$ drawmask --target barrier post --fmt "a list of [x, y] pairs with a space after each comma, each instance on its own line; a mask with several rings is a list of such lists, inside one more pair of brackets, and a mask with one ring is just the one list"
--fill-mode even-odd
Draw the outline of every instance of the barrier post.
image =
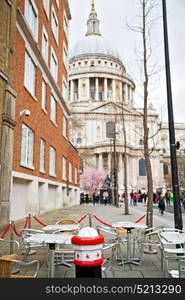
[[12, 242], [14, 238], [14, 221], [11, 221], [11, 226], [10, 230], [11, 228], [10, 235], [10, 254], [13, 254], [14, 250], [13, 246], [13, 242]]
[[29, 212], [28, 216], [29, 220], [28, 224], [28, 228], [31, 229], [31, 214]]
[[89, 213], [89, 227], [92, 227], [92, 215], [93, 214]]
[[79, 231], [78, 235], [72, 237], [71, 241], [74, 246], [75, 252], [75, 257], [74, 262], [75, 266], [76, 278], [101, 278], [102, 276], [101, 266], [104, 260], [102, 257], [102, 249], [104, 241], [104, 239], [103, 235], [98, 234], [98, 233], [94, 228], [90, 227], [84, 227]]

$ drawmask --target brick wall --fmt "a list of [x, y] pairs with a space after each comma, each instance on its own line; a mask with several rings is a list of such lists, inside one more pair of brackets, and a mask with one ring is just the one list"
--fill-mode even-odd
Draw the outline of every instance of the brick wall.
[[[13, 170], [16, 171], [56, 181], [63, 182], [61, 173], [62, 159], [64, 155], [67, 159], [67, 163], [71, 162], [73, 166], [79, 169], [80, 161], [79, 156], [62, 133], [63, 125], [63, 115], [69, 116], [63, 105], [60, 101], [57, 104], [57, 127], [50, 121], [50, 111], [51, 89], [52, 83], [47, 84], [47, 91], [46, 112], [41, 108], [42, 80], [43, 72], [38, 64], [36, 68], [36, 86], [35, 99], [24, 86], [24, 69], [26, 44], [24, 39], [19, 30], [17, 30], [16, 39], [16, 68], [13, 85], [17, 92], [16, 109], [16, 120], [17, 124], [15, 128], [14, 152], [13, 165]], [[63, 40], [67, 46], [67, 42], [63, 27], [63, 17], [64, 1], [60, 1], [60, 9], [58, 9], [55, 0], [50, 1], [54, 8], [59, 22], [59, 38], [58, 47], [51, 31], [51, 5], [50, 8], [50, 17], [49, 21], [43, 7], [43, 1], [34, 1], [39, 13], [38, 42], [37, 46], [40, 50], [42, 46], [42, 29], [44, 24], [49, 40], [49, 45], [48, 66], [50, 66], [50, 57], [51, 47], [53, 48], [58, 60], [58, 87], [61, 93], [62, 91], [62, 78], [63, 74], [67, 79], [67, 71], [63, 63]], [[23, 123], [34, 131], [34, 149], [33, 160], [34, 170], [20, 166], [21, 150], [21, 137], [22, 125]], [[39, 172], [40, 149], [40, 140], [42, 137], [46, 143], [46, 150], [45, 155], [46, 163], [45, 174]], [[49, 175], [49, 147], [52, 146], [56, 151], [56, 178]], [[20, 118], [20, 111], [24, 110], [29, 109], [31, 113], [29, 117], [24, 115]], [[23, 15], [24, 13], [24, 1], [18, 1], [18, 5]], [[74, 167], [73, 169], [73, 179], [74, 177]]]

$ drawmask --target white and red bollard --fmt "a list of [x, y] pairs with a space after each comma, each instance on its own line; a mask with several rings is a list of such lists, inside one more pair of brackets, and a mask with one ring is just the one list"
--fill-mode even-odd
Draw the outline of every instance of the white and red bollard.
[[79, 231], [78, 235], [72, 237], [72, 244], [74, 245], [75, 251], [75, 257], [74, 262], [76, 269], [76, 278], [100, 278], [102, 277], [101, 270], [101, 266], [104, 260], [103, 261], [102, 254], [102, 249], [104, 241], [104, 236], [99, 234], [98, 233], [94, 228], [90, 227], [84, 227]]

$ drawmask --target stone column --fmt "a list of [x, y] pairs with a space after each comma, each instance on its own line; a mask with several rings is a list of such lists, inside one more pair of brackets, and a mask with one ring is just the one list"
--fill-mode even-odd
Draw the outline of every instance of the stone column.
[[118, 175], [119, 179], [119, 186], [120, 188], [123, 187], [123, 157], [122, 153], [119, 153], [119, 177]]
[[70, 101], [74, 101], [74, 82], [72, 79], [70, 82]]
[[124, 88], [125, 102], [126, 103], [128, 103], [128, 87], [126, 83], [124, 86]]
[[107, 86], [107, 78], [104, 78], [104, 100], [107, 101], [107, 91], [108, 93]]
[[98, 101], [99, 99], [99, 78], [95, 78], [95, 100]]
[[80, 100], [81, 94], [81, 81], [82, 80], [78, 79], [78, 100]]
[[7, 84], [4, 91], [2, 99], [4, 99], [4, 105], [2, 117], [2, 126], [1, 130], [2, 134], [0, 144], [1, 149], [0, 158], [0, 214], [1, 230], [9, 224], [10, 212], [10, 197], [12, 186], [12, 177], [11, 173], [12, 171], [13, 151], [13, 147], [14, 129], [17, 123], [14, 121], [15, 115], [15, 104], [16, 94], [14, 90]]
[[89, 101], [90, 97], [90, 78], [87, 78], [87, 98]]
[[108, 170], [110, 176], [111, 173], [111, 153], [108, 153]]
[[120, 99], [118, 100], [122, 100], [122, 81], [120, 81]]
[[99, 153], [99, 159], [98, 166], [99, 164], [98, 169], [104, 170], [103, 169], [103, 154], [101, 153]]
[[114, 102], [116, 99], [115, 100], [116, 96], [116, 88], [115, 81], [113, 78], [112, 83], [112, 97]]

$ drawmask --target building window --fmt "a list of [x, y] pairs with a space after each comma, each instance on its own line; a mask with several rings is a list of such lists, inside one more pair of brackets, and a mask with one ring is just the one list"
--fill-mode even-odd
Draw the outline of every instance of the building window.
[[68, 95], [68, 89], [66, 81], [63, 79], [63, 85], [62, 94], [65, 101], [67, 101]]
[[168, 171], [168, 165], [167, 164], [163, 164], [163, 171], [164, 177], [166, 174], [167, 176], [169, 172]]
[[50, 146], [49, 161], [49, 175], [52, 176], [56, 176], [56, 150], [52, 147]]
[[34, 134], [32, 130], [25, 125], [23, 123], [22, 128], [22, 133], [21, 150], [21, 165], [25, 166], [29, 168], [33, 168], [33, 148]]
[[47, 16], [49, 19], [49, 8], [50, 0], [43, 0], [43, 6]]
[[36, 40], [37, 40], [38, 32], [38, 11], [36, 6], [33, 0], [26, 0], [25, 5], [25, 17], [31, 31], [35, 39]]
[[48, 35], [44, 27], [43, 26], [42, 39], [42, 51], [41, 49], [43, 57], [45, 58], [46, 62], [48, 62]]
[[62, 179], [65, 180], [67, 179], [67, 174], [66, 170], [67, 164], [66, 163], [66, 159], [64, 156], [62, 159]]
[[67, 70], [68, 62], [68, 55], [67, 50], [64, 44], [63, 53], [63, 58], [64, 64]]
[[31, 57], [28, 53], [29, 52], [25, 52], [25, 69], [24, 80], [24, 84], [25, 86], [32, 95], [35, 96], [35, 81], [36, 71], [36, 67]]
[[166, 152], [166, 149], [164, 147], [162, 150], [163, 154], [167, 153]]
[[72, 168], [72, 163], [69, 163], [69, 182], [70, 182], [74, 181], [72, 179], [72, 172], [73, 166]]
[[146, 176], [146, 164], [145, 159], [140, 159], [139, 162], [139, 176]]
[[56, 125], [57, 121], [57, 102], [53, 95], [51, 95], [51, 113], [50, 118], [52, 122]]
[[63, 115], [63, 136], [66, 137], [67, 137], [67, 117], [66, 119], [65, 115]]
[[45, 81], [43, 79], [42, 81], [42, 98], [41, 105], [42, 109], [46, 111], [46, 101], [47, 97], [46, 99], [47, 95], [47, 85]]
[[58, 24], [58, 20], [56, 14], [54, 10], [54, 8], [52, 8], [51, 24], [52, 31], [55, 39], [58, 44], [58, 26], [59, 28]]
[[42, 138], [40, 141], [40, 172], [45, 173], [45, 142]]
[[144, 140], [142, 139], [139, 140], [139, 145], [142, 145], [140, 146], [144, 145]]
[[51, 72], [53, 76], [53, 77], [57, 83], [58, 71], [58, 62], [55, 54], [54, 51], [51, 51], [51, 67], [50, 65]]
[[78, 137], [76, 141], [77, 141], [77, 144], [81, 144], [82, 142], [82, 141], [81, 137]]
[[66, 35], [67, 40], [68, 40], [69, 32], [69, 27], [68, 20], [66, 16], [65, 11], [64, 12], [64, 31]]

